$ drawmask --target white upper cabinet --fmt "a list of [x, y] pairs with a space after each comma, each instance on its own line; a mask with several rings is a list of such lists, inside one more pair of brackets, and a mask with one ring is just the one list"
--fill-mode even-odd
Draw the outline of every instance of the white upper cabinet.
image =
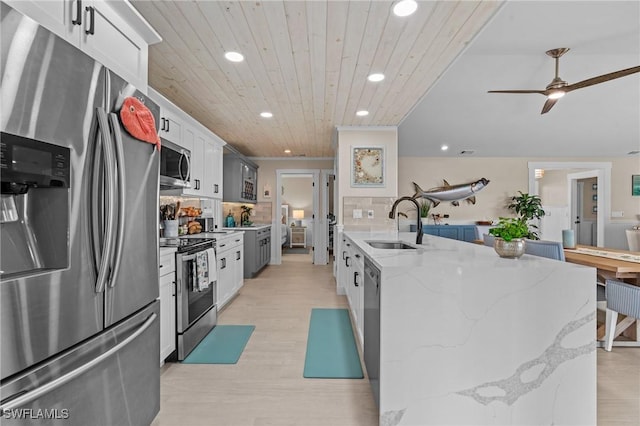
[[[184, 131], [186, 135], [193, 134], [193, 147], [191, 150], [191, 188], [183, 190], [185, 194], [198, 196], [203, 198], [222, 199], [222, 145], [218, 144], [211, 138], [199, 133], [193, 133], [190, 128], [185, 127]], [[187, 137], [191, 140], [191, 135]]]
[[216, 135], [207, 129], [152, 88], [149, 88], [148, 94], [160, 107], [160, 114], [159, 133], [161, 138], [168, 140], [190, 151], [190, 188], [178, 190], [170, 190], [166, 194], [195, 196], [201, 198], [222, 199], [223, 153], [222, 148], [226, 143]]
[[183, 139], [188, 139], [188, 135], [183, 137], [183, 124], [176, 114], [175, 114], [168, 108], [161, 103], [160, 105], [161, 109], [160, 113], [159, 136], [163, 138], [180, 145], [187, 149], [191, 150], [193, 146], [193, 136], [191, 135], [190, 141], [182, 143]]
[[7, 0], [6, 3], [33, 19], [54, 33], [80, 49], [96, 60], [112, 70], [144, 93], [147, 93], [148, 53], [148, 45], [161, 42], [161, 37], [127, 1], [84, 0]]

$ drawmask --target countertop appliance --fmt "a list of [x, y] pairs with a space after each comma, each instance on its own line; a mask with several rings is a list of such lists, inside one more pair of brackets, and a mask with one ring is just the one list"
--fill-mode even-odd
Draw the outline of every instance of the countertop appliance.
[[[139, 91], [93, 59], [5, 4], [0, 2], [2, 51], [2, 168], [0, 308], [2, 344], [0, 351], [2, 425], [68, 421], [74, 424], [149, 425], [159, 411], [159, 309], [157, 228], [159, 153], [154, 145], [132, 138], [123, 127], [117, 114], [124, 99], [132, 95], [142, 100], [158, 122], [159, 108]], [[43, 412], [44, 419], [29, 417]]]
[[[175, 358], [180, 361], [184, 360], [188, 355], [213, 328], [217, 322], [217, 282], [215, 271], [217, 267], [215, 255], [215, 239], [192, 236], [175, 238], [161, 239], [159, 247], [176, 247], [176, 330], [177, 348]], [[197, 264], [198, 255], [205, 252], [208, 264], [209, 280], [205, 288], [200, 288], [197, 284]]]
[[160, 186], [161, 190], [172, 189], [190, 188], [190, 151], [175, 144], [165, 139], [161, 139], [161, 143], [162, 147], [160, 157]]

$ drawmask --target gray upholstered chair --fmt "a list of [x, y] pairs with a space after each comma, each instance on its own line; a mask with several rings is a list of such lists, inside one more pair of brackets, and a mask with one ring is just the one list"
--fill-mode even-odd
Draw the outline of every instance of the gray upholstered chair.
[[565, 261], [565, 258], [562, 243], [560, 242], [544, 240], [527, 240], [525, 243], [525, 253], [528, 254], [563, 261]]
[[627, 229], [626, 231], [625, 229], [629, 250], [632, 251], [639, 252], [640, 250], [640, 229]]
[[617, 331], [617, 319], [618, 313], [625, 315], [630, 319], [624, 321], [630, 321], [633, 319], [640, 320], [640, 287], [615, 280], [606, 280], [606, 299], [607, 303], [606, 314], [606, 319], [605, 350], [611, 351], [613, 341], [623, 330]]

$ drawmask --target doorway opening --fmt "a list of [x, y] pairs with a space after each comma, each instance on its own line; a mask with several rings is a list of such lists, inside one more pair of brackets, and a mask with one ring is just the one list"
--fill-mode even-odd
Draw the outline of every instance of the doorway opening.
[[275, 229], [273, 233], [276, 244], [272, 251], [272, 264], [282, 264], [282, 257], [288, 253], [296, 256], [303, 255], [308, 256], [309, 263], [317, 264], [317, 250], [320, 210], [319, 198], [320, 176], [320, 171], [312, 169], [288, 169], [284, 170], [276, 170], [276, 202], [274, 207]]
[[[612, 166], [610, 162], [529, 162], [529, 193], [541, 196], [546, 215], [540, 223], [541, 239], [561, 241], [561, 235], [558, 231], [564, 229], [573, 229], [579, 242], [579, 236], [583, 234], [583, 241], [591, 241], [593, 246], [605, 247], [605, 233], [606, 227], [605, 218], [609, 217], [611, 201], [610, 187]], [[557, 206], [549, 206], [541, 192], [541, 185], [536, 178], [536, 169], [557, 171], [567, 177], [557, 179], [554, 185], [556, 189], [561, 195]], [[587, 216], [591, 221], [580, 226], [583, 219], [587, 217], [584, 207], [588, 201], [591, 212], [597, 214]], [[578, 183], [582, 180], [583, 191], [579, 191]], [[579, 196], [582, 201], [582, 212], [578, 206]], [[587, 188], [585, 188], [585, 179], [589, 179]]]

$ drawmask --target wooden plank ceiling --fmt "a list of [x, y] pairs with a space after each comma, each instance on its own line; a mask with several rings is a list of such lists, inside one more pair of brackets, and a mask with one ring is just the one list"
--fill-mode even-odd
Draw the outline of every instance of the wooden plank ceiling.
[[[131, 2], [162, 36], [163, 41], [149, 48], [149, 84], [227, 142], [247, 155], [259, 157], [283, 157], [288, 156], [333, 157], [332, 137], [335, 126], [367, 126], [398, 125], [500, 6], [500, 1], [421, 1], [416, 13], [403, 19], [392, 14], [393, 1], [156, 1], [136, 0]], [[223, 59], [224, 51], [239, 51], [245, 56], [245, 62], [233, 63]], [[385, 73], [385, 79], [378, 83], [369, 82], [366, 77], [373, 72]], [[265, 119], [258, 114], [263, 111], [273, 112], [273, 118]], [[369, 110], [369, 116], [357, 117], [358, 110]], [[284, 149], [290, 149], [292, 154], [284, 154]]]

